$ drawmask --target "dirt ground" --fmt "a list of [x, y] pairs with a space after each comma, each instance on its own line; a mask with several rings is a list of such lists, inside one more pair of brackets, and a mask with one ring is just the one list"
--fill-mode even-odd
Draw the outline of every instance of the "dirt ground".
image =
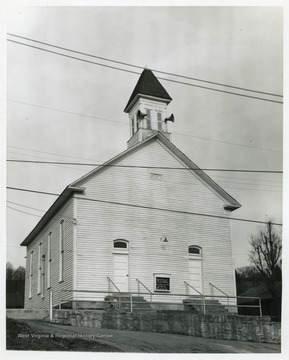
[[[224, 340], [207, 339], [198, 337], [170, 334], [143, 332], [120, 330], [110, 330], [68, 326], [48, 323], [40, 321], [25, 320], [24, 322], [30, 327], [35, 335], [44, 334], [51, 337], [51, 334], [59, 339], [74, 339], [86, 341], [85, 345], [95, 341], [100, 345], [106, 345], [114, 348], [114, 351], [126, 352], [159, 353], [280, 353], [282, 347], [277, 344], [271, 344], [247, 342]], [[42, 336], [41, 341], [46, 341]], [[35, 341], [39, 341], [34, 335]], [[76, 351], [75, 348], [70, 351]]]

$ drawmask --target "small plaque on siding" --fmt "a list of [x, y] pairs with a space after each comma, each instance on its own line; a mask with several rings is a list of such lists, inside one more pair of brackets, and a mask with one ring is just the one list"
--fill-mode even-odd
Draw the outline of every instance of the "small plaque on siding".
[[163, 179], [163, 175], [158, 173], [151, 173], [150, 176], [151, 180], [158, 181], [162, 181]]
[[168, 277], [156, 277], [156, 291], [170, 291], [170, 278]]

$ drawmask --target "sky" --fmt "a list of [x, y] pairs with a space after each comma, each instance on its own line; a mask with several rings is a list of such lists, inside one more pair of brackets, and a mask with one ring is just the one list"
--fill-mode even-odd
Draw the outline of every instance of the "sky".
[[[158, 7], [72, 7], [35, 7], [21, 6], [8, 10], [7, 25], [8, 39], [117, 68], [106, 67], [58, 55], [12, 42], [7, 42], [7, 159], [101, 163], [125, 150], [129, 134], [128, 116], [123, 110], [140, 75], [118, 69], [142, 73], [140, 69], [65, 51], [16, 37], [12, 34], [112, 60], [198, 79], [279, 95], [283, 95], [283, 16], [281, 7], [210, 7], [195, 6], [181, 7], [166, 6]], [[201, 168], [266, 170], [283, 170], [283, 114], [282, 97], [240, 90], [154, 72], [156, 76], [198, 86], [193, 86], [165, 80], [160, 81], [172, 98], [167, 111], [174, 114], [175, 122], [172, 127], [172, 142]], [[270, 219], [282, 223], [282, 174], [210, 171], [206, 173], [242, 205], [231, 217], [263, 221]], [[7, 189], [7, 260], [16, 267], [25, 265], [26, 249], [19, 246], [56, 198], [51, 196]], [[66, 186], [92, 169], [88, 166], [39, 164], [7, 162], [7, 186], [60, 194]], [[249, 235], [258, 232], [258, 224], [244, 221], [231, 221], [233, 256], [236, 267], [248, 266]], [[273, 102], [196, 87], [201, 86], [277, 101]], [[276, 231], [281, 232], [281, 227], [276, 227]]]

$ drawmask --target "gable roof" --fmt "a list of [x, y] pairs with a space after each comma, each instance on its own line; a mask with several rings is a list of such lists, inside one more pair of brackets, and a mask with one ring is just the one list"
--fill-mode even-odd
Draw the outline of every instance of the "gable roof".
[[128, 110], [130, 107], [131, 103], [134, 103], [137, 98], [138, 95], [145, 95], [162, 99], [167, 100], [168, 104], [172, 99], [170, 96], [155, 76], [152, 71], [148, 69], [144, 69], [134, 89], [124, 110], [124, 112], [128, 112]]
[[158, 141], [162, 145], [168, 149], [171, 153], [179, 159], [184, 166], [188, 168], [188, 170], [194, 174], [204, 183], [212, 189], [218, 196], [224, 200], [224, 208], [231, 211], [238, 209], [241, 205], [206, 174], [193, 162], [174, 145], [160, 132], [157, 132], [134, 146], [129, 148], [85, 175], [80, 178], [66, 187], [65, 189], [40, 220], [36, 226], [25, 239], [21, 244], [21, 246], [26, 246], [30, 244], [38, 233], [42, 230], [55, 214], [75, 192], [84, 192], [85, 188], [81, 187], [82, 182], [92, 176], [97, 175], [97, 173], [106, 169], [113, 165], [114, 165], [125, 157], [154, 141]]

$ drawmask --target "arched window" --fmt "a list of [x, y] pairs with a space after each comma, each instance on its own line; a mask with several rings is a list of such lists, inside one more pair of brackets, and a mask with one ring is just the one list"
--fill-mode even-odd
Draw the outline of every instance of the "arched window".
[[189, 254], [196, 255], [201, 255], [201, 248], [198, 246], [192, 245], [188, 247], [188, 250]]
[[128, 242], [124, 240], [121, 240], [117, 239], [119, 240], [114, 240], [114, 241], [113, 245], [114, 249], [128, 249]]

